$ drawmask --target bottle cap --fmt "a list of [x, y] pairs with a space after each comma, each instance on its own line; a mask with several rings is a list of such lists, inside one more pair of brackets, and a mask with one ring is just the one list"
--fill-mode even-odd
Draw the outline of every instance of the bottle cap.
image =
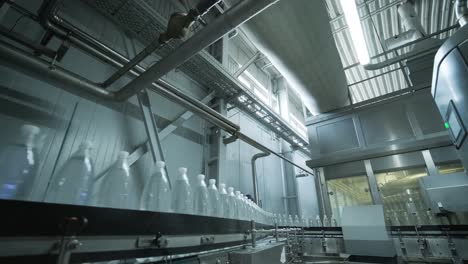
[[209, 184], [211, 185], [215, 185], [216, 183], [216, 179], [209, 179]]
[[228, 192], [230, 193], [234, 191], [234, 188], [232, 187], [228, 187]]
[[226, 187], [226, 184], [222, 183], [220, 183], [219, 186], [222, 190], [223, 189]]
[[31, 135], [29, 134], [35, 135], [39, 133], [40, 132], [40, 128], [36, 126], [27, 124], [21, 126], [21, 132], [24, 134]]
[[182, 173], [182, 175], [187, 173], [187, 168], [184, 167], [180, 167], [178, 170], [181, 175]]
[[205, 175], [201, 174], [197, 175], [198, 182], [199, 181], [204, 181], [205, 179]]
[[122, 159], [127, 159], [129, 155], [129, 152], [124, 151], [120, 151], [118, 155], [118, 159], [124, 160]]
[[165, 166], [165, 162], [163, 161], [157, 161], [156, 164], [157, 167], [160, 168], [164, 168]]
[[235, 191], [236, 196], [240, 195], [240, 191]]

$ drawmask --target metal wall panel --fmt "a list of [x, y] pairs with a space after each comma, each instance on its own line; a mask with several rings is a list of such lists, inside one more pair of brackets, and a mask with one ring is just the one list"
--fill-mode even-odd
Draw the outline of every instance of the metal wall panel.
[[326, 154], [336, 152], [343, 150], [352, 149], [359, 147], [359, 143], [356, 132], [354, 128], [354, 124], [352, 118], [347, 118], [349, 119], [340, 120], [334, 123], [322, 125], [317, 127], [318, 141], [319, 145], [320, 153]]
[[357, 162], [352, 162], [344, 163], [336, 165], [324, 167], [325, 178], [328, 180], [331, 179], [341, 178], [345, 177], [360, 176], [366, 175], [366, 170], [363, 161], [355, 161]]
[[411, 126], [406, 114], [405, 105], [398, 103], [390, 105], [383, 105], [376, 109], [375, 108], [369, 111], [359, 114], [361, 124], [364, 134], [365, 142], [369, 145], [379, 144], [400, 139], [410, 138], [410, 137], [414, 136]]
[[372, 168], [376, 173], [384, 171], [402, 169], [410, 168], [415, 167], [425, 166], [425, 162], [421, 152], [414, 152], [410, 153], [389, 156], [373, 159], [371, 159]]

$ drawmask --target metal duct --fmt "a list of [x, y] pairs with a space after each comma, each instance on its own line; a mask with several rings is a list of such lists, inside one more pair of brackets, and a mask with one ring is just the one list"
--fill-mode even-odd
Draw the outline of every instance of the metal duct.
[[[259, 50], [267, 57], [289, 83], [301, 96], [306, 107], [313, 113], [319, 113], [345, 106], [349, 103], [347, 83], [344, 71], [332, 33], [325, 1], [313, 0], [287, 0], [281, 1], [250, 20], [242, 26], [242, 29]], [[230, 6], [237, 0], [225, 0]]]
[[468, 5], [467, 0], [457, 0], [455, 4], [455, 11], [457, 19], [461, 27], [465, 26], [468, 22]]
[[398, 13], [404, 28], [404, 29], [408, 30], [400, 34], [385, 40], [385, 44], [388, 49], [394, 49], [398, 47], [421, 38], [426, 34], [424, 29], [416, 12], [413, 4], [408, 1], [398, 6]]

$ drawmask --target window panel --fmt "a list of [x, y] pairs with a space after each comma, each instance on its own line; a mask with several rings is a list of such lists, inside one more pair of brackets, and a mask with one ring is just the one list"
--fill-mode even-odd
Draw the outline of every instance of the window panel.
[[336, 220], [338, 225], [340, 225], [342, 216], [343, 208], [349, 206], [365, 205], [369, 205], [373, 204], [369, 186], [367, 176], [353, 176], [355, 177], [350, 177], [328, 180], [327, 184], [333, 217], [332, 218]]
[[433, 214], [428, 209], [422, 197], [419, 183], [419, 179], [428, 175], [425, 165], [420, 167], [402, 170], [396, 170], [377, 173], [376, 178], [382, 199], [386, 217], [392, 225], [397, 225], [434, 224]]

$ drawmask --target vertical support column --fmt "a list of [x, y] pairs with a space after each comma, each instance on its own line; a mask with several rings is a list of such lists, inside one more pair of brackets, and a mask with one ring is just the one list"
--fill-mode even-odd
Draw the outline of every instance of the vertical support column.
[[[208, 167], [208, 178], [217, 180], [218, 184], [222, 181], [224, 181], [223, 176], [226, 172], [225, 166], [226, 156], [226, 146], [223, 142], [223, 137], [224, 139], [226, 133], [222, 130], [215, 126], [210, 125], [209, 130], [209, 136]], [[215, 103], [215, 109], [221, 114], [225, 116], [227, 115], [227, 112], [225, 100], [222, 98], [218, 98]]]
[[[144, 123], [146, 132], [147, 134], [151, 152], [154, 163], [158, 160], [165, 161], [164, 153], [159, 136], [159, 131], [148, 95], [147, 90], [143, 89], [140, 93], [137, 94], [137, 97]], [[166, 177], [168, 178], [169, 186], [171, 187], [170, 177]], [[166, 175], [170, 176], [169, 175], [166, 167], [165, 166]]]
[[279, 99], [280, 114], [283, 119], [287, 122], [289, 122], [289, 104], [288, 87], [286, 82], [284, 78], [279, 78], [281, 79], [277, 79], [276, 83], [278, 91]]
[[332, 215], [331, 204], [328, 193], [328, 189], [325, 177], [323, 168], [319, 168], [314, 170], [315, 174], [315, 179], [317, 188], [319, 203], [319, 210], [321, 215], [323, 216], [324, 214], [328, 215]]
[[229, 69], [229, 50], [230, 40], [228, 36], [230, 34], [227, 34], [223, 36], [222, 41], [222, 64], [225, 69]]
[[[283, 172], [285, 187], [285, 195], [284, 197], [287, 209], [288, 214], [294, 215], [299, 214], [299, 208], [297, 192], [297, 185], [295, 171], [294, 167], [288, 163], [282, 160], [283, 166]], [[291, 160], [293, 159], [292, 154], [293, 151], [288, 143], [282, 140], [282, 154], [287, 158]]]
[[372, 166], [370, 160], [364, 160], [365, 170], [366, 168], [366, 173], [368, 177], [368, 180], [371, 193], [374, 203], [375, 204], [383, 204], [383, 202], [379, 192], [379, 190], [375, 175], [373, 171]]
[[423, 150], [422, 153], [424, 159], [428, 172], [429, 176], [434, 176], [439, 174], [439, 173], [434, 161], [430, 152], [430, 150]]

